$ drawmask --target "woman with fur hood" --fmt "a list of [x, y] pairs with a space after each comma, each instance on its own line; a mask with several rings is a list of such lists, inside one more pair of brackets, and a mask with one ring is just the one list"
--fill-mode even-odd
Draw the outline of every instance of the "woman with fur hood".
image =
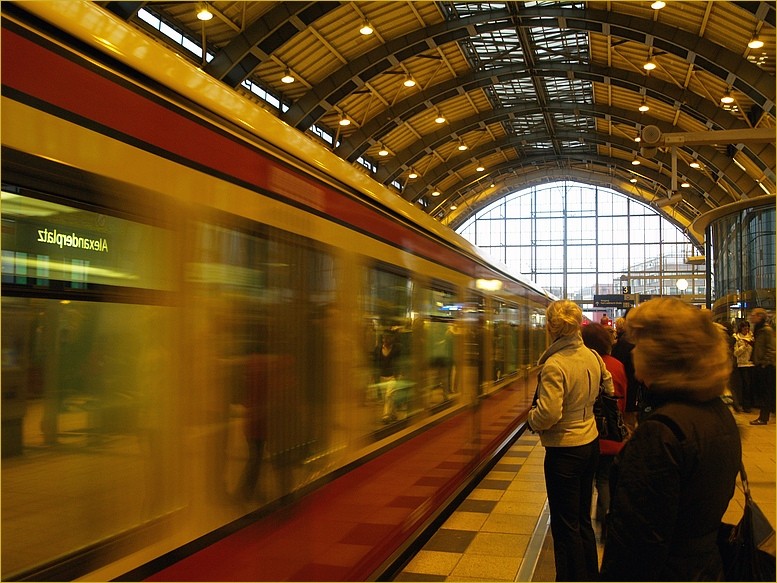
[[728, 407], [721, 399], [731, 371], [731, 361], [723, 335], [712, 321], [709, 312], [700, 310], [674, 298], [660, 298], [646, 302], [630, 312], [627, 318], [627, 329], [635, 347], [633, 351], [635, 374], [646, 386], [650, 410], [619, 455], [611, 478], [612, 500], [601, 572], [603, 581], [679, 581], [722, 580], [723, 572], [716, 539], [721, 519], [733, 494], [741, 459], [741, 444], [737, 425]]

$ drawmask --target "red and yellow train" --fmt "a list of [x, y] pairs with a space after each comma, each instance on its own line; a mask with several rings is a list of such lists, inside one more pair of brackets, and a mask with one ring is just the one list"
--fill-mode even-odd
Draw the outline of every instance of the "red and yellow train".
[[7, 580], [367, 580], [385, 576], [488, 466], [494, 455], [521, 431], [534, 389], [531, 369], [545, 346], [544, 311], [550, 297], [539, 287], [496, 266], [471, 245], [264, 109], [88, 1], [2, 4], [2, 579]]

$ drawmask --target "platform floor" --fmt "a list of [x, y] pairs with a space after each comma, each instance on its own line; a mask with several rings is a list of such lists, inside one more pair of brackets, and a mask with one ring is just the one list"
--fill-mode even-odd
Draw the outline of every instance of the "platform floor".
[[[394, 581], [555, 581], [555, 576], [543, 471], [544, 450], [537, 436], [527, 432], [521, 436], [491, 471], [397, 576]], [[774, 526], [777, 503], [775, 496], [775, 476], [777, 469], [775, 458], [775, 424], [774, 415], [767, 426], [751, 426], [748, 422], [757, 417], [757, 413], [735, 413], [742, 437], [744, 462], [753, 497]], [[723, 519], [734, 524], [741, 517], [744, 497], [739, 486]]]

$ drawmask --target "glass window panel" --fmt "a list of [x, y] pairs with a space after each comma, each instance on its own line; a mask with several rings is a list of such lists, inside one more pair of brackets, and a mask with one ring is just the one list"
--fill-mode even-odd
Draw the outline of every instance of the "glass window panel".
[[630, 231], [634, 231], [630, 223], [630, 218], [626, 217], [614, 217], [611, 234], [612, 243], [623, 244], [628, 244], [630, 241]]
[[[597, 285], [596, 276], [598, 271], [600, 293], [617, 293], [622, 273], [641, 273], [640, 286], [660, 289], [661, 269], [690, 270], [684, 263], [685, 256], [696, 253], [688, 238], [675, 226], [650, 207], [609, 189], [568, 181], [533, 187], [511, 195], [504, 207], [504, 215], [512, 217], [510, 221], [492, 221], [488, 233], [489, 252], [496, 252], [496, 245], [510, 244], [504, 255], [504, 261], [513, 269], [531, 277], [557, 295], [569, 294], [588, 299]], [[774, 263], [774, 259], [759, 262], [771, 266], [755, 273], [757, 267], [749, 271], [748, 278], [773, 277]], [[475, 222], [484, 222], [482, 218], [501, 205], [503, 201], [496, 201], [477, 215]], [[568, 289], [563, 289], [565, 271], [578, 274], [571, 284], [567, 278]], [[757, 257], [742, 259], [742, 264], [760, 265]], [[575, 124], [574, 120], [561, 116], [558, 123]], [[498, 229], [505, 234], [500, 240], [490, 229]], [[750, 217], [751, 224], [760, 224], [760, 217]], [[472, 233], [469, 225], [462, 233]]]
[[604, 210], [603, 215], [608, 213], [614, 216], [628, 216], [629, 212], [629, 206], [630, 198], [623, 196], [613, 195], [611, 202], [611, 206], [609, 210]]
[[608, 244], [613, 242], [613, 234], [615, 222], [618, 220], [610, 216], [599, 216], [597, 234], [599, 244]]
[[657, 215], [649, 215], [644, 217], [644, 223], [645, 241], [649, 243], [652, 242], [661, 242], [661, 217]]
[[645, 243], [645, 216], [631, 216], [629, 219], [629, 227], [630, 241], [632, 244], [637, 243]]

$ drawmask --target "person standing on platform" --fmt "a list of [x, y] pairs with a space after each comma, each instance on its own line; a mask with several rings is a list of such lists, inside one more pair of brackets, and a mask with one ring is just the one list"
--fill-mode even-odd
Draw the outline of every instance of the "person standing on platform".
[[550, 304], [546, 312], [546, 328], [553, 342], [540, 358], [539, 363], [543, 367], [540, 373], [535, 403], [527, 416], [531, 430], [537, 432], [545, 449], [544, 473], [549, 509], [557, 581], [589, 581], [598, 579], [598, 559], [595, 535], [591, 520], [591, 504], [594, 478], [599, 456], [599, 440], [593, 412], [593, 405], [602, 381], [609, 395], [613, 392], [611, 376], [596, 353], [584, 346], [581, 335], [582, 311], [573, 301], [561, 300]]
[[717, 544], [718, 527], [734, 493], [741, 460], [741, 444], [739, 430], [731, 411], [721, 398], [727, 385], [732, 365], [725, 339], [711, 319], [709, 311], [699, 310], [674, 297], [648, 300], [630, 312], [627, 318], [628, 335], [635, 345], [633, 356], [636, 376], [644, 382], [651, 412], [645, 416], [618, 456], [611, 475], [612, 498], [601, 570], [602, 581], [723, 581], [723, 566]]
[[754, 367], [754, 384], [756, 388], [756, 394], [760, 404], [760, 413], [758, 418], [750, 422], [751, 425], [766, 425], [775, 406], [775, 330], [767, 323], [767, 312], [762, 308], [757, 308], [752, 311], [749, 319], [753, 326], [754, 344], [752, 354], [752, 360]]
[[638, 415], [642, 400], [641, 397], [643, 390], [642, 383], [635, 378], [632, 357], [632, 351], [635, 345], [629, 341], [628, 335], [626, 329], [626, 317], [616, 318], [615, 329], [616, 327], [616, 340], [611, 352], [612, 356], [623, 364], [627, 379], [628, 386], [623, 416], [625, 424], [633, 431], [636, 427], [638, 423]]
[[754, 405], [753, 382], [753, 371], [754, 367], [751, 359], [753, 349], [754, 341], [749, 322], [743, 321], [738, 326], [737, 331], [733, 336], [735, 341], [734, 352], [737, 361], [735, 386], [739, 404], [744, 412], [749, 413]]
[[[614, 392], [618, 400], [618, 405], [621, 411], [624, 412], [627, 389], [627, 379], [623, 364], [611, 355], [612, 343], [611, 336], [607, 328], [602, 325], [590, 324], [582, 327], [582, 338], [585, 345], [599, 354], [612, 377]], [[612, 465], [616, 455], [620, 452], [625, 443], [599, 438], [600, 454], [596, 470], [595, 480], [597, 495], [595, 518], [601, 525], [602, 541], [606, 536], [606, 517], [610, 507], [610, 491], [609, 478]]]

